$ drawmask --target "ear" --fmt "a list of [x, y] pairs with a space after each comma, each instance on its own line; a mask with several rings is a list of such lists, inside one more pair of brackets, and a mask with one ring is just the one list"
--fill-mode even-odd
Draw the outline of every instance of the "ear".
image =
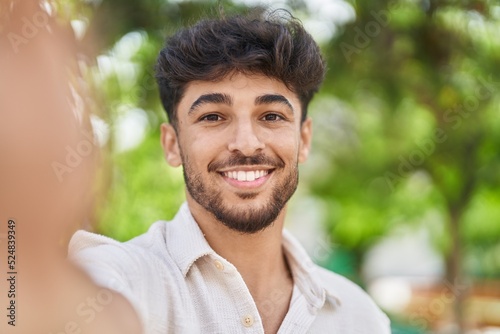
[[161, 126], [161, 142], [162, 146], [165, 156], [166, 161], [170, 166], [175, 167], [182, 165], [182, 162], [179, 145], [177, 134], [175, 130], [171, 124], [163, 123]]
[[312, 138], [312, 119], [308, 116], [305, 121], [301, 124], [300, 135], [300, 139], [298, 159], [299, 162], [302, 163], [306, 161], [308, 157], [310, 150]]

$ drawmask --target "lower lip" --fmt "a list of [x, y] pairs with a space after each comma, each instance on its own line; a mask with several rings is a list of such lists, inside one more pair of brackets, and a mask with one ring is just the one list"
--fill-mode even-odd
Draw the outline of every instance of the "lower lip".
[[264, 184], [271, 176], [272, 172], [269, 172], [268, 174], [259, 178], [258, 178], [253, 181], [239, 181], [235, 179], [233, 179], [223, 175], [222, 176], [226, 182], [235, 187], [243, 189], [252, 189], [257, 188]]

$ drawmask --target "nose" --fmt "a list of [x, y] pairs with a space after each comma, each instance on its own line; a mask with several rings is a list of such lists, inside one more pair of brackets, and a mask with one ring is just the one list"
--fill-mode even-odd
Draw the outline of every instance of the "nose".
[[264, 149], [265, 145], [256, 130], [256, 125], [253, 124], [251, 120], [247, 119], [242, 119], [236, 123], [233, 129], [233, 133], [228, 145], [228, 150], [232, 152], [235, 151], [240, 151], [243, 155], [248, 156], [252, 156], [258, 151]]

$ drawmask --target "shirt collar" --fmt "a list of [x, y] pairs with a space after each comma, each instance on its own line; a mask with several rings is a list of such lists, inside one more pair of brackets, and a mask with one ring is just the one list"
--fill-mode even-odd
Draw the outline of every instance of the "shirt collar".
[[215, 253], [206, 240], [202, 232], [191, 213], [186, 202], [184, 202], [180, 208], [180, 209], [172, 221], [167, 223], [169, 228], [166, 228], [166, 245], [168, 251], [185, 277], [193, 264], [197, 259], [210, 254], [215, 254]]
[[294, 278], [294, 282], [301, 291], [310, 305], [314, 308], [318, 309], [322, 307], [326, 299], [335, 306], [340, 306], [341, 302], [339, 294], [332, 285], [327, 283], [321, 279], [322, 275], [317, 272], [321, 269], [314, 263], [300, 243], [292, 235], [287, 229], [283, 229], [283, 247]]
[[[172, 221], [168, 223], [165, 236], [167, 249], [170, 254], [185, 277], [196, 260], [204, 256], [217, 253], [210, 247], [201, 230], [192, 215], [186, 202], [181, 206], [179, 211]], [[321, 308], [327, 299], [336, 306], [340, 305], [339, 295], [331, 285], [323, 282], [317, 272], [320, 269], [313, 262], [299, 242], [294, 238], [288, 230], [284, 229], [282, 244], [294, 279], [294, 283], [305, 297], [310, 306], [317, 309]]]

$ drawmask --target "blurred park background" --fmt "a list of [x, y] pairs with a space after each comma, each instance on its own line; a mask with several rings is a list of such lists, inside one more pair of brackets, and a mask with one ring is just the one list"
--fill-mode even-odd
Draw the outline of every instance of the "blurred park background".
[[159, 125], [167, 119], [160, 105], [153, 70], [156, 58], [166, 36], [180, 27], [220, 12], [231, 14], [243, 12], [254, 6], [285, 8], [301, 20], [322, 48], [329, 67], [325, 83], [309, 108], [314, 124], [313, 156], [301, 168], [301, 184], [290, 205], [287, 226], [303, 242], [310, 254], [318, 263], [355, 281], [368, 291], [390, 317], [394, 333], [500, 333], [500, 93], [500, 3], [496, 1], [436, 0], [286, 0], [269, 2], [253, 0], [198, 1], [172, 0], [40, 0], [41, 8], [52, 15], [56, 13], [71, 42], [78, 47], [78, 67], [93, 98], [82, 102], [90, 106], [92, 127], [101, 152], [102, 167], [96, 186], [95, 209], [81, 226], [120, 240], [126, 240], [146, 231], [154, 221], [171, 219], [184, 199], [182, 170], [169, 168], [164, 160], [159, 141]]

